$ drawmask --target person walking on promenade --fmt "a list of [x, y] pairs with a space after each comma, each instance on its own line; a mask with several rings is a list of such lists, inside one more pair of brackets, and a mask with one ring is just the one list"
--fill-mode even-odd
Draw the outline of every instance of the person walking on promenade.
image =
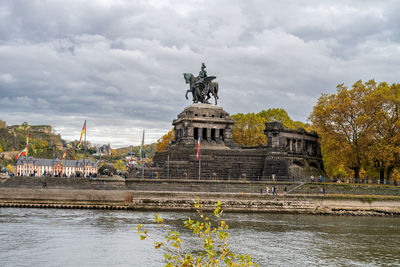
[[269, 188], [270, 187], [266, 186], [266, 193], [268, 196], [269, 192]]

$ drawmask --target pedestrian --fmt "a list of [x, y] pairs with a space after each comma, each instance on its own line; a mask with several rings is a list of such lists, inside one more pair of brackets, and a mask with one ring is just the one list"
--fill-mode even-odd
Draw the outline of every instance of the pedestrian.
[[266, 186], [266, 193], [268, 196], [269, 192], [269, 188], [270, 187]]
[[312, 174], [311, 179], [312, 184], [314, 181], [314, 176]]
[[319, 182], [322, 182], [322, 176], [320, 175], [318, 179]]
[[287, 191], [287, 187], [285, 185], [284, 189], [284, 193], [285, 195]]

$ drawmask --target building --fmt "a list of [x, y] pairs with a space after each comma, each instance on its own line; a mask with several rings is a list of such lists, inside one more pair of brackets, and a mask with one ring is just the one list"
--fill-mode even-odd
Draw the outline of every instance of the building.
[[4, 159], [8, 160], [15, 159], [15, 157], [21, 152], [17, 151], [6, 151], [4, 152], [0, 152], [0, 159]]
[[111, 148], [110, 143], [106, 144], [105, 144], [98, 148], [98, 152], [97, 152], [99, 156], [111, 156], [111, 152], [112, 152]]
[[[82, 174], [85, 169], [86, 175], [97, 174], [98, 167], [96, 163], [89, 159], [86, 159], [86, 165], [83, 159], [77, 160], [64, 160], [64, 162], [60, 159], [44, 159], [29, 157], [20, 157], [17, 161], [15, 171], [17, 176], [24, 176], [28, 173], [30, 177], [31, 176], [37, 176], [35, 177], [46, 175], [72, 177], [78, 176], [78, 173]], [[85, 164], [87, 168], [84, 168]]]

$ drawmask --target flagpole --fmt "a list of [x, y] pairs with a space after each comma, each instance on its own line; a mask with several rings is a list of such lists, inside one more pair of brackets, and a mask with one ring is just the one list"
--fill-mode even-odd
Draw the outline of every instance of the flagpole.
[[27, 132], [28, 138], [28, 143], [26, 147], [26, 170], [27, 175], [29, 178], [28, 171], [28, 165], [29, 149], [29, 141], [30, 137], [29, 136], [29, 128]]
[[169, 165], [170, 161], [169, 163], [170, 159], [170, 157], [168, 154], [167, 159], [167, 179], [169, 179]]
[[[201, 178], [201, 163], [200, 148], [200, 144], [198, 148], [199, 162], [199, 175], [198, 173], [199, 177], [199, 181]], [[200, 142], [200, 137], [199, 139], [199, 144]]]
[[86, 120], [85, 121], [85, 125], [84, 123], [85, 127], [84, 125], [85, 129], [85, 133], [84, 146], [84, 169], [83, 174], [85, 179], [86, 177], [86, 133], [87, 129]]
[[144, 163], [145, 159], [144, 158], [145, 153], [144, 152], [144, 144], [145, 130], [143, 130], [142, 143], [142, 149], [141, 153], [142, 163], [142, 180], [144, 177]]

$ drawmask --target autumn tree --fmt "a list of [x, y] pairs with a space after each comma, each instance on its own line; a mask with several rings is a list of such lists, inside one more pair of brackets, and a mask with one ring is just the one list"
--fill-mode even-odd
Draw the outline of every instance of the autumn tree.
[[292, 120], [288, 114], [285, 109], [279, 108], [272, 108], [267, 110], [263, 110], [257, 114], [260, 116], [266, 121], [264, 122], [278, 121], [282, 122], [284, 127], [287, 127], [291, 129], [303, 128], [307, 129], [311, 127], [310, 126], [309, 124], [298, 121], [296, 121]]
[[115, 166], [117, 170], [127, 171], [126, 170], [126, 168], [124, 160], [118, 160], [115, 162]]
[[251, 145], [266, 144], [267, 140], [264, 131], [266, 122], [277, 121], [282, 122], [284, 126], [292, 129], [296, 129], [300, 127], [305, 129], [310, 130], [310, 125], [299, 121], [293, 121], [284, 109], [278, 108], [271, 108], [273, 109], [263, 110], [258, 113], [248, 113], [246, 114], [240, 113], [230, 116], [234, 119], [235, 123], [232, 135], [233, 135], [233, 140], [237, 143], [245, 145]]
[[379, 108], [375, 101], [374, 94], [376, 87], [376, 82], [372, 80], [365, 83], [361, 81], [356, 82], [350, 89], [342, 84], [337, 86], [337, 93], [332, 95], [324, 94], [320, 97], [310, 116], [313, 126], [317, 131], [322, 139], [322, 152], [325, 160], [325, 164], [334, 169], [332, 165], [341, 166], [350, 169], [354, 172], [354, 177], [358, 181], [361, 168], [367, 157], [368, 144], [373, 133], [375, 114]]
[[380, 83], [377, 87], [373, 94], [373, 100], [379, 109], [373, 115], [373, 134], [368, 145], [368, 159], [370, 164], [379, 172], [380, 181], [383, 181], [385, 177], [389, 182], [394, 168], [399, 165], [400, 157], [400, 84], [393, 84], [390, 86], [386, 83]]
[[263, 131], [264, 131], [265, 127], [265, 120], [260, 116], [254, 113], [242, 114], [244, 113], [240, 113], [231, 116], [235, 122], [234, 127], [232, 134], [233, 139], [236, 143], [246, 145], [251, 145], [266, 144], [267, 140], [265, 135]]
[[168, 133], [164, 135], [159, 139], [157, 141], [156, 147], [156, 151], [159, 152], [166, 150], [166, 146], [167, 147], [169, 143], [173, 141], [175, 137], [174, 136], [174, 129], [173, 129], [168, 132]]

